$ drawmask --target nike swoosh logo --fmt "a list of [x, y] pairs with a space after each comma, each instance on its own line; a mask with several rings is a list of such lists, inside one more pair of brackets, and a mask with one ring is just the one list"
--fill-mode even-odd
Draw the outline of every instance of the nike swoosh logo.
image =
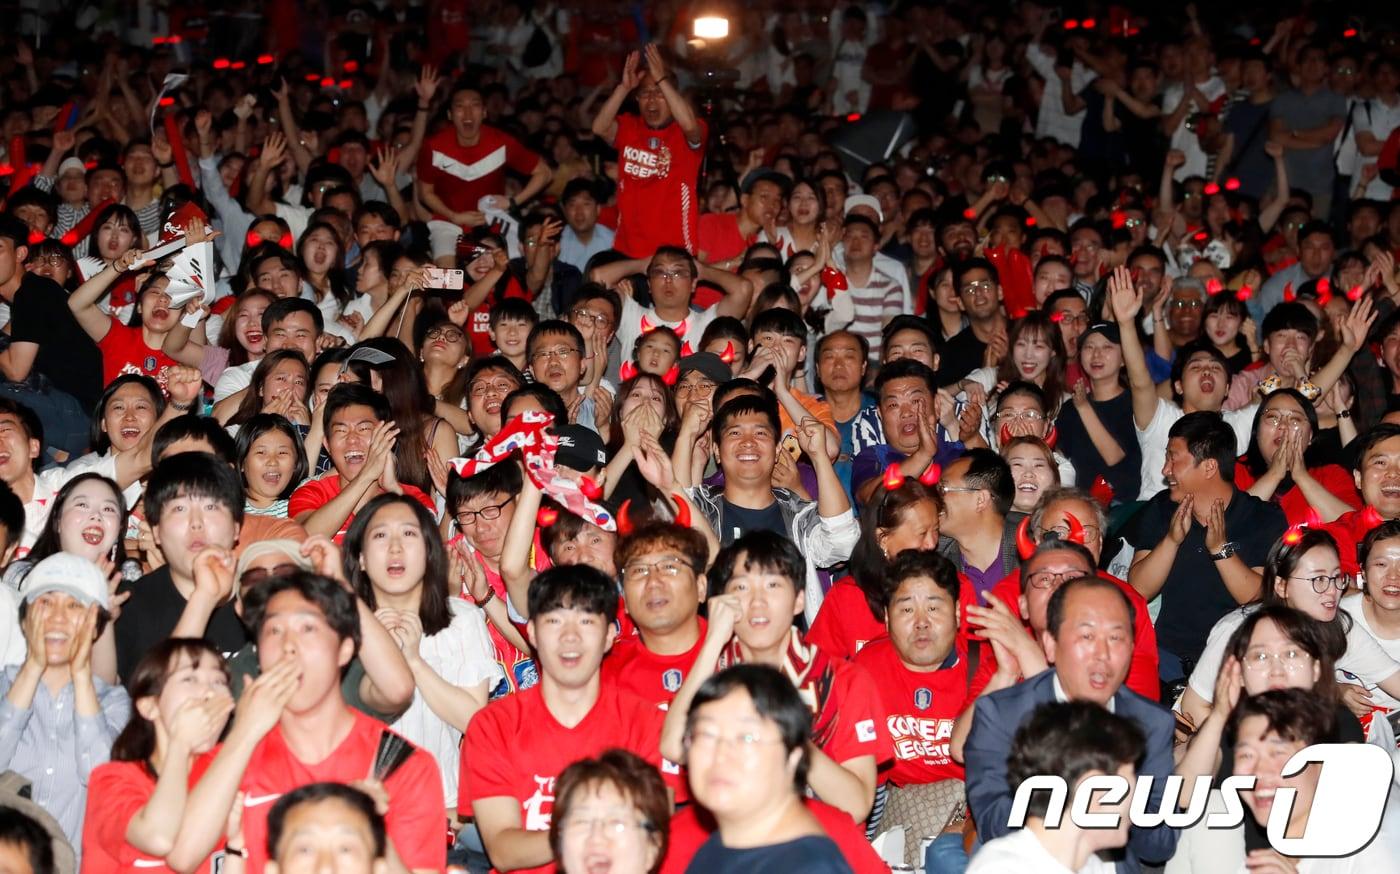
[[244, 803], [245, 808], [259, 806], [274, 801], [280, 797], [281, 793], [265, 795], [260, 796], [252, 795], [245, 796]]
[[432, 154], [432, 166], [441, 171], [468, 182], [481, 178], [504, 166], [506, 159], [506, 147], [501, 145], [498, 149], [470, 164], [463, 163], [441, 152], [434, 150]]
[[132, 866], [136, 868], [156, 868], [165, 867], [165, 861], [156, 859], [136, 859], [132, 861]]

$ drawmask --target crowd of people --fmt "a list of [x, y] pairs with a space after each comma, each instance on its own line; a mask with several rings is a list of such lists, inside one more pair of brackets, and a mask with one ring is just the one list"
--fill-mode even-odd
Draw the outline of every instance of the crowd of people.
[[[1171, 9], [1128, 3], [520, 0], [249, 3], [217, 9], [89, 4], [20, 16], [0, 60], [0, 773], [0, 868], [22, 874], [133, 872], [877, 872], [900, 864], [932, 874], [1141, 871], [1283, 874], [1388, 870], [1400, 857], [1400, 793], [1389, 794], [1375, 839], [1343, 857], [1292, 856], [1329, 772], [1291, 760], [1314, 743], [1372, 744], [1400, 754], [1400, 71], [1400, 31], [1344, 2]], [[1128, 812], [1190, 809], [1195, 788], [1249, 776], [1238, 826], [1132, 825]], [[1117, 827], [1088, 828], [1049, 792], [1019, 790], [1045, 776], [1075, 788], [1113, 776], [1140, 790], [1092, 801]]]

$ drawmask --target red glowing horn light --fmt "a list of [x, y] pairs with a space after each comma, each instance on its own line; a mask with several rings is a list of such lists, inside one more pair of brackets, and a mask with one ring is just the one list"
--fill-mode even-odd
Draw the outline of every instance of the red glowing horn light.
[[628, 536], [634, 532], [635, 528], [630, 518], [630, 511], [631, 499], [627, 498], [621, 505], [616, 516], [617, 526], [618, 533], [623, 536]]
[[559, 515], [556, 509], [549, 507], [541, 507], [537, 513], [537, 523], [539, 527], [550, 527], [557, 521]]
[[1057, 428], [1053, 424], [1044, 439], [1044, 441], [1049, 449], [1054, 450], [1058, 439], [1058, 435]]
[[1349, 289], [1346, 293], [1346, 296], [1349, 301], [1354, 302], [1360, 299], [1364, 292], [1364, 290], [1362, 286], [1358, 284]]
[[680, 494], [673, 493], [672, 498], [676, 504], [676, 511], [674, 519], [674, 523], [682, 527], [688, 528], [692, 527], [692, 518], [690, 508], [688, 504]]
[[1292, 302], [1297, 298], [1292, 283], [1290, 282], [1285, 285], [1283, 292], [1283, 300], [1286, 302]]
[[1014, 435], [1011, 430], [1009, 425], [1003, 424], [998, 433], [998, 442], [1003, 447], [1013, 439]]
[[1237, 191], [1241, 186], [1240, 180], [1234, 177], [1230, 177], [1225, 181], [1224, 186], [1225, 190], [1230, 191]]
[[736, 356], [734, 345], [732, 340], [726, 342], [726, 345], [720, 354], [721, 361], [727, 364], [732, 364]]
[[1295, 546], [1301, 541], [1303, 532], [1302, 526], [1295, 525], [1288, 528], [1288, 529], [1282, 537], [1282, 542], [1290, 546]]
[[1029, 532], [1030, 516], [1023, 518], [1016, 531], [1016, 538], [1018, 553], [1023, 560], [1028, 559], [1036, 552], [1036, 544]]
[[1204, 186], [1203, 193], [1208, 196], [1212, 196], [1217, 194], [1221, 191], [1219, 184], [1211, 181]]
[[585, 497], [592, 501], [597, 501], [602, 497], [603, 491], [602, 486], [589, 476], [582, 476], [579, 481], [579, 488]]
[[1223, 286], [1220, 280], [1215, 278], [1211, 278], [1206, 281], [1205, 287], [1208, 294], [1212, 296], [1219, 294], [1222, 290]]
[[621, 381], [625, 382], [635, 377], [638, 371], [635, 365], [630, 361], [625, 361], [620, 365], [619, 372], [619, 376]]
[[887, 491], [891, 491], [899, 488], [903, 485], [905, 478], [900, 468], [898, 463], [891, 463], [885, 470], [883, 476], [883, 484]]
[[936, 462], [931, 462], [929, 465], [919, 477], [919, 482], [926, 486], [931, 487], [937, 485], [941, 477], [941, 466]]
[[1247, 285], [1242, 285], [1236, 294], [1237, 299], [1241, 301], [1246, 301], [1252, 296], [1253, 290], [1251, 286]]
[[679, 366], [677, 362], [671, 366], [662, 377], [662, 380], [668, 387], [675, 386], [679, 377]]
[[1382, 524], [1384, 520], [1377, 509], [1373, 506], [1367, 505], [1361, 512], [1359, 519], [1366, 532], [1368, 532]]
[[1085, 541], [1085, 534], [1084, 527], [1077, 517], [1068, 512], [1065, 514], [1069, 529], [1069, 531], [1066, 539], [1071, 542], [1083, 545]]

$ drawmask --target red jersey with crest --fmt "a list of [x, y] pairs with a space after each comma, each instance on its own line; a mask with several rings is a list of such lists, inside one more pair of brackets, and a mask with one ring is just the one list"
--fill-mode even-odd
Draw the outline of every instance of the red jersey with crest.
[[855, 660], [874, 679], [886, 713], [886, 725], [893, 742], [894, 758], [891, 768], [882, 772], [882, 777], [897, 785], [922, 784], [948, 779], [964, 779], [964, 769], [951, 758], [950, 745], [954, 722], [972, 698], [968, 687], [967, 666], [954, 650], [938, 671], [916, 672], [904, 665], [892, 641], [887, 638], [871, 642], [856, 655]]
[[699, 198], [697, 183], [708, 131], [702, 120], [698, 147], [689, 143], [679, 124], [673, 121], [661, 129], [651, 129], [640, 116], [626, 114], [617, 116], [617, 131], [614, 143], [618, 153], [618, 195], [619, 220], [613, 247], [632, 258], [648, 258], [662, 245], [681, 246], [694, 255], [698, 242]]
[[[634, 628], [631, 636], [618, 638], [602, 664], [602, 673], [605, 683], [610, 683], [652, 704], [662, 711], [666, 710], [693, 666], [703, 644], [707, 626], [703, 618], [698, 618], [699, 632], [696, 642], [688, 651], [677, 655], [660, 655], [646, 648]], [[625, 617], [625, 612], [619, 612], [619, 618]]]
[[142, 328], [126, 326], [114, 318], [107, 334], [98, 345], [103, 357], [103, 372], [104, 384], [109, 384], [120, 375], [130, 373], [143, 375], [156, 379], [164, 392], [167, 368], [178, 366], [177, 362], [160, 349], [152, 349], [146, 345]]
[[[548, 709], [539, 686], [493, 701], [475, 715], [468, 725], [462, 748], [459, 812], [465, 816], [471, 814], [471, 803], [484, 798], [509, 797], [516, 799], [521, 806], [521, 827], [529, 831], [548, 831], [552, 819], [555, 779], [568, 765], [615, 747], [631, 751], [668, 774], [674, 783], [675, 769], [661, 760], [659, 745], [665, 714], [654, 706], [603, 681], [592, 710], [572, 729], [559, 723]], [[527, 872], [554, 872], [557, 866], [552, 864], [521, 870]]]

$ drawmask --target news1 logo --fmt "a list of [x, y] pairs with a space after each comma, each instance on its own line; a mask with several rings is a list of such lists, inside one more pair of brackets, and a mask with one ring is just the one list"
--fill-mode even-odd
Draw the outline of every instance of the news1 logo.
[[[1293, 777], [1313, 763], [1321, 768], [1303, 836], [1285, 837], [1298, 789], [1278, 787], [1266, 826], [1271, 847], [1288, 857], [1346, 857], [1365, 847], [1378, 833], [1394, 774], [1394, 763], [1386, 749], [1370, 743], [1315, 744], [1299, 751], [1283, 766], [1281, 777]], [[1184, 811], [1165, 799], [1179, 799], [1185, 778], [1169, 775], [1152, 811], [1153, 777], [1143, 776], [1131, 781], [1119, 775], [1099, 774], [1083, 778], [1074, 790], [1070, 813], [1071, 821], [1081, 829], [1119, 829], [1122, 813], [1110, 810], [1132, 795], [1128, 816], [1131, 826], [1147, 829], [1162, 826], [1179, 829], [1189, 828], [1205, 817], [1207, 828], [1222, 829], [1240, 827], [1246, 814], [1240, 793], [1253, 790], [1255, 776], [1230, 776], [1219, 786], [1223, 808], [1207, 812], [1212, 780], [1198, 777]], [[1023, 828], [1032, 794], [1038, 790], [1052, 793], [1043, 822], [1046, 828], [1060, 827], [1070, 789], [1063, 778], [1056, 775], [1040, 775], [1026, 780], [1017, 788], [1008, 820], [1009, 828]]]

